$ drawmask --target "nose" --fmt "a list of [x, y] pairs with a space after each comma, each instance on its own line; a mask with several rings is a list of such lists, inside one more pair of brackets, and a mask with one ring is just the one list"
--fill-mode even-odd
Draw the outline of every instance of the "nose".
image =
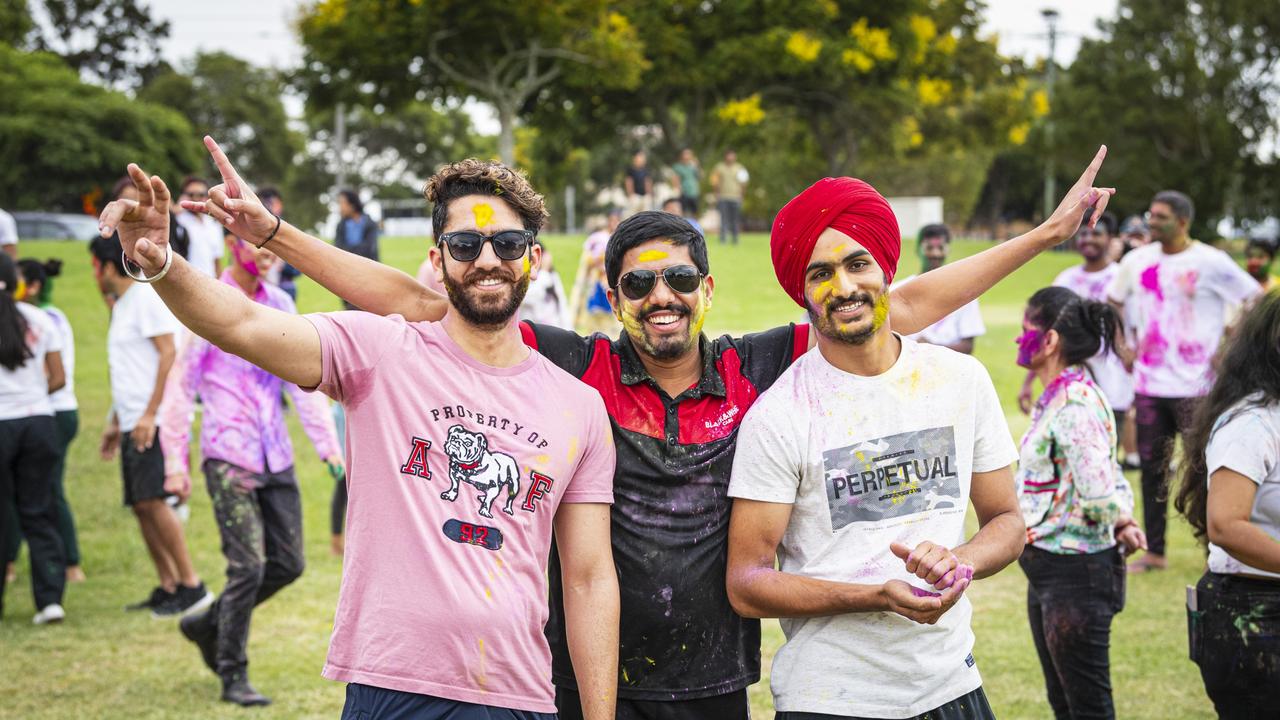
[[861, 289], [855, 279], [846, 271], [842, 269], [836, 272], [831, 280], [834, 297], [848, 298], [860, 291]]
[[648, 302], [652, 304], [664, 306], [672, 303], [677, 300], [677, 295], [667, 284], [664, 277], [660, 275], [656, 280], [655, 285], [648, 297]]
[[479, 256], [472, 263], [476, 269], [487, 270], [491, 270], [499, 268], [503, 262], [497, 255], [493, 248], [492, 242], [483, 242]]

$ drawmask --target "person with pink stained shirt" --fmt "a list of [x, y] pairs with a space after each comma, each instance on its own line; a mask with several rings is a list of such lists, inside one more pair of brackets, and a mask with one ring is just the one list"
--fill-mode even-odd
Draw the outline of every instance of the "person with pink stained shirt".
[[[179, 625], [184, 635], [198, 646], [206, 665], [220, 677], [223, 685], [222, 700], [245, 706], [269, 704], [270, 700], [248, 684], [246, 648], [253, 609], [299, 577], [304, 569], [301, 498], [294, 472], [294, 452], [284, 417], [283, 392], [288, 394], [319, 456], [332, 468], [342, 468], [343, 459], [325, 398], [305, 392], [200, 337], [191, 337], [181, 351], [170, 377], [161, 408], [160, 438], [165, 457], [165, 488], [183, 498], [190, 494], [189, 439], [194, 400], [198, 394], [204, 406], [200, 447], [202, 464], [227, 564], [227, 582], [220, 596], [207, 611], [184, 617]], [[294, 303], [284, 291], [263, 280], [277, 259], [269, 249], [256, 248], [231, 235], [225, 238], [232, 262], [219, 279], [261, 305], [296, 315]]]
[[1150, 551], [1128, 565], [1132, 573], [1166, 568], [1167, 474], [1175, 438], [1186, 430], [1197, 399], [1205, 395], [1213, 383], [1211, 362], [1224, 335], [1229, 312], [1260, 295], [1260, 286], [1228, 255], [1188, 236], [1195, 209], [1190, 198], [1181, 192], [1168, 190], [1155, 194], [1147, 216], [1152, 242], [1125, 255], [1106, 295], [1119, 311], [1136, 339], [1134, 371], [1137, 437], [1142, 469], [1143, 518]]

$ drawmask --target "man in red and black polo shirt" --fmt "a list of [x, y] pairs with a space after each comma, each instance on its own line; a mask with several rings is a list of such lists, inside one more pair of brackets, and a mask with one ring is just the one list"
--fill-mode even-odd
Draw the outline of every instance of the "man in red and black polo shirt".
[[[734, 614], [727, 597], [725, 579], [730, 502], [727, 492], [738, 426], [751, 403], [812, 345], [808, 325], [791, 325], [741, 337], [706, 338], [700, 331], [715, 291], [703, 237], [679, 216], [643, 211], [617, 228], [605, 252], [610, 301], [626, 330], [617, 341], [600, 334], [585, 338], [553, 327], [521, 323], [524, 341], [601, 393], [612, 424], [617, 454], [611, 531], [621, 593], [620, 663], [617, 718], [735, 720], [748, 718], [747, 686], [760, 679], [760, 623]], [[1047, 224], [1017, 238], [937, 270], [891, 293], [892, 326], [904, 333], [916, 332], [969, 302], [1043, 250], [1070, 236]], [[400, 314], [413, 321], [441, 319], [449, 306], [445, 299], [402, 272], [293, 235], [274, 247], [278, 255], [336, 294], [363, 309], [383, 314]], [[551, 616], [547, 626], [561, 718], [580, 718], [561, 612], [562, 587], [553, 556]]]

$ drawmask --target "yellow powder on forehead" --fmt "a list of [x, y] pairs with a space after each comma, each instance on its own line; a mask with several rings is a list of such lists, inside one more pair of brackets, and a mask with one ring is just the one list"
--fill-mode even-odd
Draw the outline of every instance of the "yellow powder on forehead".
[[477, 227], [483, 229], [492, 223], [494, 211], [491, 205], [487, 203], [477, 203], [472, 209]]
[[661, 260], [668, 257], [668, 253], [657, 249], [645, 251], [638, 256], [638, 262], [648, 262]]

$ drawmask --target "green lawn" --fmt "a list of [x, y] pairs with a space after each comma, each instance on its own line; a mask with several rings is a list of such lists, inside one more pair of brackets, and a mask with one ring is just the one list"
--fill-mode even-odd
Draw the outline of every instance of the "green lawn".
[[[217, 680], [203, 667], [194, 648], [179, 636], [174, 623], [122, 612], [120, 607], [145, 595], [154, 583], [153, 572], [132, 516], [121, 506], [118, 464], [98, 461], [95, 447], [108, 406], [105, 334], [108, 318], [91, 279], [87, 250], [81, 244], [23, 242], [24, 256], [64, 258], [66, 264], [54, 295], [77, 331], [76, 387], [81, 406], [81, 436], [72, 446], [66, 485], [78, 522], [88, 582], [70, 587], [65, 600], [69, 618], [61, 627], [34, 628], [27, 567], [8, 591], [4, 621], [0, 623], [0, 718], [232, 718], [248, 713], [217, 702]], [[254, 684], [276, 700], [272, 707], [250, 713], [259, 718], [336, 718], [343, 702], [343, 687], [320, 678], [340, 576], [340, 562], [328, 553], [328, 505], [333, 485], [296, 424], [292, 429], [299, 455], [298, 472], [304, 495], [308, 569], [302, 578], [256, 612], [250, 651]], [[1126, 718], [1192, 718], [1212, 715], [1197, 670], [1187, 658], [1182, 588], [1202, 572], [1203, 557], [1183, 522], [1172, 522], [1171, 570], [1131, 581], [1127, 608], [1114, 623], [1112, 662], [1118, 716]], [[1038, 665], [1025, 619], [1024, 579], [1015, 567], [970, 589], [975, 608], [976, 655], [992, 705], [1001, 718], [1040, 718], [1049, 716]], [[776, 285], [764, 235], [750, 235], [737, 247], [711, 246], [711, 263], [719, 284], [707, 327], [710, 333], [751, 331], [794, 320], [801, 314]], [[1075, 260], [1069, 254], [1048, 254], [984, 295], [981, 305], [989, 333], [978, 342], [977, 353], [992, 373], [1016, 439], [1027, 426], [1014, 401], [1021, 374], [1014, 364], [1014, 341], [1024, 299]], [[215, 590], [221, 587], [223, 566], [207, 494], [196, 488], [187, 533], [197, 567]], [[383, 240], [384, 258], [412, 273], [426, 250], [424, 240]], [[577, 262], [579, 239], [553, 236], [547, 240], [569, 281]], [[307, 280], [300, 290], [302, 311], [335, 310], [339, 303]], [[772, 718], [772, 706], [766, 680], [750, 689], [756, 718]], [[765, 625], [765, 663], [783, 640], [776, 622]], [[913, 273], [919, 263], [908, 248], [899, 275]], [[984, 244], [959, 242], [958, 253], [978, 252]]]

